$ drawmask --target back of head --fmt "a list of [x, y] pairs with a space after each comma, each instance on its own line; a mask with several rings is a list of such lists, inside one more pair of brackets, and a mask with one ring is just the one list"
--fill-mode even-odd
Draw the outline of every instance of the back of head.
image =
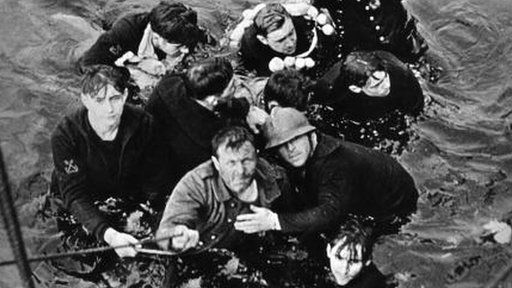
[[[282, 107], [293, 107], [300, 111], [306, 111], [310, 92], [312, 87], [312, 83], [308, 77], [302, 75], [299, 71], [291, 69], [285, 69], [273, 73], [270, 77], [264, 89], [264, 100], [267, 104], [274, 101]], [[269, 110], [269, 107], [264, 107], [268, 110]]]
[[339, 84], [341, 84], [346, 88], [351, 85], [354, 85], [359, 87], [363, 87], [366, 83], [369, 77], [376, 71], [383, 71], [385, 70], [381, 63], [379, 59], [374, 53], [365, 51], [357, 51], [349, 54], [345, 59], [340, 69], [340, 78], [337, 80]]
[[149, 18], [152, 30], [171, 43], [176, 43], [183, 44], [191, 49], [195, 47], [200, 40], [204, 39], [204, 34], [198, 26], [197, 23], [197, 13], [193, 10], [178, 2], [174, 3], [165, 1], [162, 1], [155, 7], [150, 12]]
[[130, 81], [130, 75], [128, 70], [124, 68], [121, 68], [104, 65], [90, 65], [85, 69], [81, 84], [82, 88], [82, 94], [87, 95], [92, 98], [96, 97], [101, 90], [108, 85], [112, 85], [115, 89], [121, 93], [124, 93], [127, 88], [129, 93], [135, 92], [135, 86]]
[[248, 142], [255, 147], [255, 142], [253, 134], [247, 129], [241, 126], [234, 125], [225, 127], [217, 132], [213, 138], [211, 143], [212, 147], [212, 151], [214, 155], [218, 156], [217, 152], [220, 146], [223, 145], [227, 148], [231, 149], [236, 150], [243, 146], [247, 142]]
[[286, 19], [291, 18], [291, 16], [281, 4], [277, 3], [271, 3], [264, 6], [256, 15], [254, 19], [254, 26], [258, 35], [265, 36], [272, 32], [281, 28], [285, 22]]
[[196, 99], [201, 100], [210, 95], [214, 95], [222, 93], [226, 87], [227, 87], [233, 76], [233, 69], [231, 63], [225, 58], [218, 57], [214, 58], [209, 58], [192, 66], [187, 72], [187, 78], [191, 88], [194, 90]]

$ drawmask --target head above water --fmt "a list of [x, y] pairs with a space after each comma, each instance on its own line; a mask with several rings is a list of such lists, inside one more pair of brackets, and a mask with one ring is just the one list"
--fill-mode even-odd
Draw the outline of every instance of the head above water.
[[363, 226], [359, 219], [354, 218], [348, 220], [341, 225], [337, 233], [327, 245], [326, 252], [330, 262], [330, 268], [338, 285], [345, 285], [360, 274], [363, 268], [371, 263], [372, 248], [373, 244], [370, 235], [370, 231], [367, 227]]
[[264, 95], [265, 109], [270, 113], [273, 108], [278, 106], [281, 107], [293, 107], [300, 111], [305, 111], [307, 107], [310, 92], [311, 92], [312, 83], [309, 78], [303, 75], [299, 71], [292, 69], [285, 69], [273, 73], [270, 77], [264, 89]]
[[99, 126], [114, 126], [119, 125], [125, 102], [130, 92], [135, 90], [131, 84], [129, 72], [123, 68], [119, 68], [103, 65], [95, 65], [87, 68], [82, 80], [82, 89], [81, 98], [82, 102], [88, 111], [89, 119]]
[[183, 4], [178, 2], [161, 1], [159, 4], [152, 9], [149, 15], [149, 19], [152, 31], [160, 37], [166, 42], [168, 42], [163, 44], [180, 44], [191, 50], [196, 46], [198, 42], [204, 38], [204, 34], [197, 24], [197, 13]]
[[187, 78], [190, 86], [194, 92], [193, 96], [198, 100], [209, 100], [205, 98], [211, 98], [210, 100], [215, 101], [228, 96], [231, 91], [233, 80], [233, 69], [231, 63], [225, 58], [218, 57], [214, 58], [209, 58], [193, 65], [187, 72]]
[[305, 115], [301, 112], [293, 108], [281, 108], [277, 107], [271, 112], [270, 119], [265, 125], [263, 130], [267, 141], [266, 149], [275, 149], [278, 155], [289, 165], [296, 168], [303, 167], [307, 161], [313, 154], [317, 145], [317, 136], [315, 132], [316, 128], [309, 123]]
[[345, 59], [340, 69], [340, 76], [337, 80], [342, 87], [356, 93], [362, 93], [372, 97], [386, 97], [390, 92], [390, 77], [381, 60], [375, 53], [364, 51], [357, 51], [349, 54]]
[[268, 46], [277, 53], [281, 53], [287, 55], [291, 55], [295, 53], [297, 42], [297, 34], [291, 16], [281, 4], [277, 3], [272, 3], [270, 4], [266, 4], [256, 15], [254, 19], [254, 26], [256, 30], [256, 37], [261, 43]]
[[221, 178], [230, 191], [234, 193], [243, 193], [253, 182], [256, 169], [257, 157], [255, 146], [254, 137], [247, 129], [240, 126], [229, 126], [220, 130], [212, 139], [212, 150], [213, 152], [212, 161]]

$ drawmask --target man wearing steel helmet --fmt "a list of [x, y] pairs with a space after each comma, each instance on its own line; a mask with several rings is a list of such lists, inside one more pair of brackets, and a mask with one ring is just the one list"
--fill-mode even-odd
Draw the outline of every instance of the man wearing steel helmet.
[[296, 186], [296, 192], [293, 197], [295, 212], [278, 214], [278, 223], [269, 223], [276, 217], [269, 217], [274, 213], [269, 210], [238, 216], [235, 225], [236, 229], [249, 233], [253, 233], [268, 230], [268, 227], [277, 227], [285, 233], [311, 233], [333, 230], [349, 213], [373, 217], [377, 223], [385, 225], [375, 225], [384, 229], [373, 233], [390, 233], [404, 223], [408, 215], [416, 210], [418, 194], [413, 179], [399, 163], [386, 154], [334, 138], [316, 131], [315, 127], [311, 126], [303, 114], [292, 108], [279, 108], [274, 110], [265, 128], [267, 143], [266, 148], [274, 151], [288, 169], [291, 182]]

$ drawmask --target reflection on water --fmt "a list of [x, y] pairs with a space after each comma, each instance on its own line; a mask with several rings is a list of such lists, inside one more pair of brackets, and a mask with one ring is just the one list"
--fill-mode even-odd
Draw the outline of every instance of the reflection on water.
[[[405, 4], [419, 20], [419, 28], [430, 46], [430, 59], [443, 67], [443, 73], [437, 84], [422, 82], [425, 92], [432, 100], [422, 119], [411, 127], [419, 137], [413, 141], [399, 159], [413, 175], [422, 193], [418, 212], [414, 220], [401, 235], [387, 238], [375, 250], [375, 260], [383, 272], [393, 273], [404, 287], [437, 287], [453, 283], [484, 284], [511, 259], [510, 253], [493, 243], [479, 244], [480, 226], [492, 218], [499, 218], [512, 209], [511, 183], [509, 176], [512, 172], [512, 77], [512, 6], [509, 1], [495, 0], [420, 1], [410, 0]], [[0, 61], [0, 141], [20, 205], [45, 192], [51, 164], [49, 136], [58, 119], [77, 104], [78, 79], [71, 61], [110, 20], [131, 10], [144, 10], [158, 1], [128, 1], [4, 0], [0, 5], [0, 30], [2, 35]], [[198, 9], [201, 20], [218, 38], [243, 9], [252, 5], [258, 1], [225, 0], [207, 1], [193, 0], [186, 3]]]

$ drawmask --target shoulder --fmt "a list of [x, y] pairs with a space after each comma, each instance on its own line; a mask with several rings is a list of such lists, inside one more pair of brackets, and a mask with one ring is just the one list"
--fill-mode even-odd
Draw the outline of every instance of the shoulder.
[[140, 30], [144, 30], [149, 22], [149, 13], [145, 12], [145, 13], [130, 14], [120, 18], [114, 22], [110, 31], [123, 31], [132, 32]]
[[206, 186], [206, 182], [211, 181], [217, 174], [213, 164], [212, 160], [208, 160], [197, 166], [193, 169], [186, 173], [179, 182], [176, 188], [178, 190], [183, 189], [179, 187], [187, 187], [193, 190], [200, 190]]
[[87, 115], [87, 111], [85, 107], [81, 107], [76, 110], [64, 116], [59, 122], [53, 131], [52, 136], [51, 134], [52, 141], [58, 138], [74, 138], [81, 134], [85, 133], [85, 123]]
[[272, 163], [268, 161], [263, 158], [259, 157], [257, 164], [257, 171], [264, 177], [270, 180], [282, 179], [286, 177], [286, 170], [282, 167], [274, 163]]

